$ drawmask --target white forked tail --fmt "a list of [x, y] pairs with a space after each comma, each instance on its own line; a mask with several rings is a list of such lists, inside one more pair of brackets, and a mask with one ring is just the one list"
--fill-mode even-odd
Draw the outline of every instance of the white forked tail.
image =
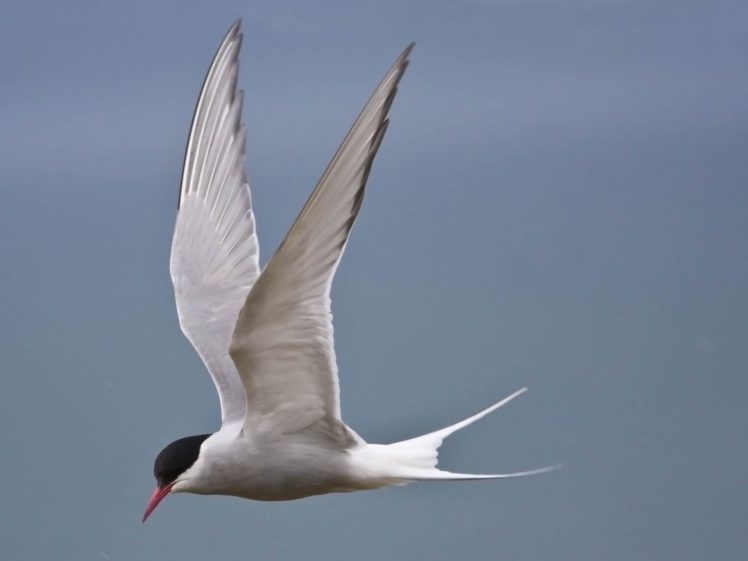
[[392, 484], [405, 483], [410, 480], [450, 480], [495, 479], [517, 477], [539, 474], [561, 468], [560, 464], [553, 465], [531, 470], [502, 474], [475, 474], [455, 473], [438, 469], [438, 450], [446, 437], [482, 418], [527, 391], [525, 387], [504, 398], [491, 406], [457, 423], [433, 432], [417, 437], [387, 445], [367, 444], [353, 452], [352, 462], [358, 473], [364, 476], [377, 486]]

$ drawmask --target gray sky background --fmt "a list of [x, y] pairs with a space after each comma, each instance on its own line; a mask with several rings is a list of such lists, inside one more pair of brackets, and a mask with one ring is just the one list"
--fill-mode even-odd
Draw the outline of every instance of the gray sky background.
[[[3, 430], [0, 496], [0, 557], [16, 561], [270, 559], [371, 560], [690, 560], [743, 558], [748, 550], [748, 413], [748, 4], [736, 1], [436, 1], [426, 2], [5, 2], [0, 23], [0, 310], [0, 425]], [[172, 496], [144, 526], [139, 521], [151, 490], [155, 453], [177, 437], [216, 430], [220, 414], [212, 384], [178, 328], [167, 267], [184, 143], [202, 77], [225, 30], [240, 15], [245, 21], [240, 85], [246, 90], [249, 171], [265, 261], [278, 244], [374, 85], [407, 42], [418, 41], [369, 184], [363, 210], [334, 285], [333, 297], [344, 419], [370, 441], [394, 441], [442, 427], [527, 384], [531, 392], [447, 442], [442, 465], [456, 470], [509, 471], [562, 461], [566, 469], [541, 477], [499, 482], [436, 484], [271, 504], [222, 497]]]

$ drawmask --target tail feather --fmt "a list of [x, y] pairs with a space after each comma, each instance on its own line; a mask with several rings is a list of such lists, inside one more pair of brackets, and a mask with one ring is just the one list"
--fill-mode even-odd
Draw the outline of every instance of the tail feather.
[[524, 471], [501, 474], [477, 474], [455, 473], [438, 469], [438, 450], [446, 437], [482, 418], [527, 391], [526, 387], [515, 392], [483, 410], [457, 423], [430, 433], [406, 440], [387, 445], [367, 444], [356, 450], [354, 462], [359, 473], [367, 476], [373, 481], [379, 481], [383, 484], [404, 483], [411, 480], [451, 480], [496, 479], [528, 476], [547, 472], [560, 468], [560, 464]]
[[498, 474], [472, 474], [451, 472], [434, 468], [430, 470], [424, 470], [421, 474], [417, 469], [409, 470], [410, 475], [406, 478], [410, 480], [470, 480], [493, 479], [504, 479], [521, 477], [535, 475], [550, 472], [561, 468], [563, 464], [554, 464], [539, 468], [523, 471]]

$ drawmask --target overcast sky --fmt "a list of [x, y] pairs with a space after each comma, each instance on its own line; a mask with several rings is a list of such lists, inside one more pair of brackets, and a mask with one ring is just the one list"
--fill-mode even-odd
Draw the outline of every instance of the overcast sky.
[[[5, 2], [0, 23], [0, 421], [0, 557], [13, 561], [109, 560], [306, 559], [358, 561], [480, 559], [606, 561], [741, 559], [748, 549], [748, 412], [748, 5], [741, 1], [261, 1], [180, 1], [118, 2]], [[224, 497], [172, 496], [142, 526], [139, 521], [153, 486], [152, 463], [160, 448], [178, 437], [218, 430], [218, 402], [210, 380], [178, 327], [167, 266], [184, 145], [198, 90], [213, 53], [233, 19], [242, 16], [244, 35], [240, 84], [246, 91], [248, 166], [264, 261], [270, 257], [378, 79], [408, 42], [418, 42], [392, 112], [392, 122], [370, 178], [366, 201], [332, 289], [344, 419], [368, 441], [390, 442], [440, 428], [527, 384], [528, 394], [446, 442], [441, 458], [446, 469], [508, 472], [563, 461], [564, 470], [539, 477], [497, 482], [423, 483], [400, 488], [271, 504]]]

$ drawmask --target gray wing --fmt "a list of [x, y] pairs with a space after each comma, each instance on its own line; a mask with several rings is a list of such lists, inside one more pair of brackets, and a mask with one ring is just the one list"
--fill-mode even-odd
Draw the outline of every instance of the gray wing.
[[259, 275], [259, 251], [244, 161], [245, 131], [241, 122], [242, 92], [236, 90], [239, 51], [242, 39], [238, 20], [228, 32], [214, 58], [206, 78], [197, 104], [186, 151], [177, 218], [172, 247], [170, 266], [181, 328], [207, 367], [219, 394], [223, 424], [243, 421], [246, 407], [245, 390], [228, 352], [232, 332], [240, 309], [252, 285]]
[[340, 420], [339, 390], [330, 301], [331, 283], [362, 201], [365, 185], [373, 161], [388, 125], [387, 115], [408, 62], [411, 44], [398, 58], [376, 89], [339, 148], [285, 239], [264, 270], [251, 291], [240, 313], [233, 335], [230, 351], [246, 389], [248, 406], [244, 429], [284, 432], [315, 429], [343, 445], [358, 438]]

